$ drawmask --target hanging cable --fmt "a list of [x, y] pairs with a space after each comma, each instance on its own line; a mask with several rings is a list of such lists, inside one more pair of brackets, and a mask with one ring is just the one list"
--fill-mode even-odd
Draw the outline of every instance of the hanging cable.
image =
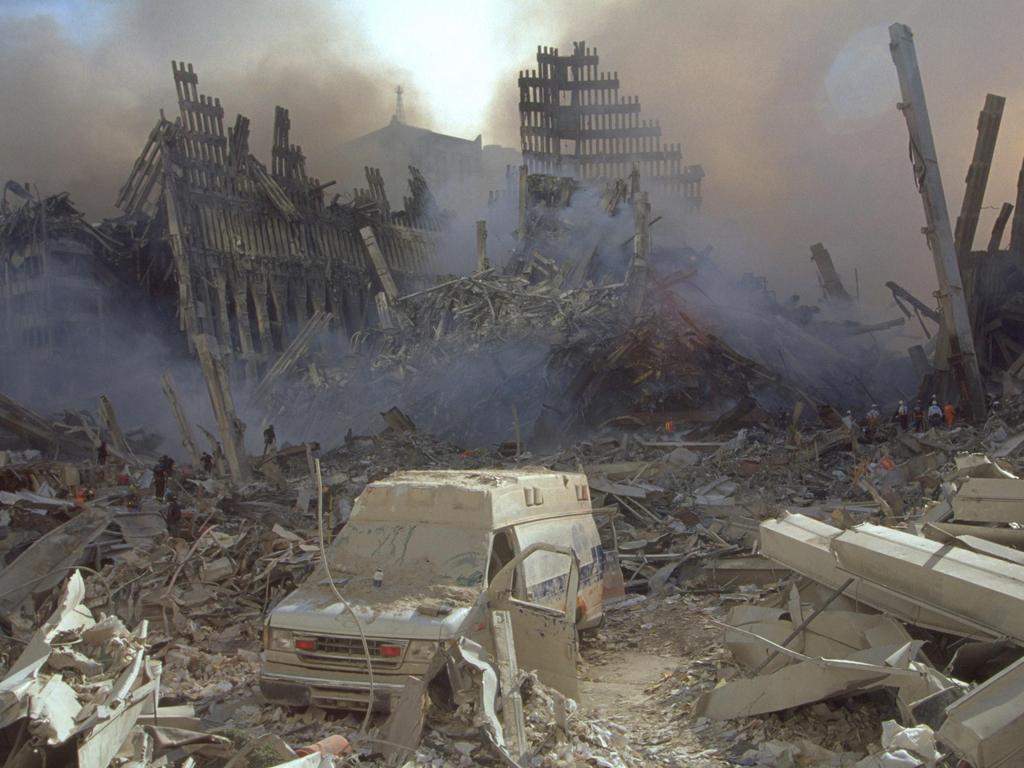
[[318, 494], [317, 499], [317, 515], [319, 544], [323, 566], [330, 586], [335, 595], [355, 621], [361, 641], [366, 663], [369, 684], [367, 709], [360, 729], [361, 733], [366, 733], [372, 713], [374, 701], [374, 676], [371, 658], [366, 637], [362, 623], [358, 616], [337, 588], [331, 573], [326, 550], [323, 526], [323, 485], [320, 461], [318, 457], [314, 462]]

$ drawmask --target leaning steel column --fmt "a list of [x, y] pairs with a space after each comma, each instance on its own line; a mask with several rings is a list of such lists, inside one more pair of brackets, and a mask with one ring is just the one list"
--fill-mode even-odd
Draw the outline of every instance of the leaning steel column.
[[486, 220], [476, 221], [476, 243], [477, 265], [477, 272], [483, 272], [490, 269], [490, 262], [488, 257], [486, 244], [487, 240], [487, 224]]
[[525, 239], [527, 235], [527, 213], [529, 197], [528, 194], [528, 166], [524, 164], [519, 167], [518, 202], [518, 215], [517, 238], [521, 241]]
[[970, 258], [978, 224], [1005, 102], [1005, 97], [988, 94], [978, 120], [978, 131], [973, 158], [966, 177], [966, 186], [961, 211], [956, 222], [954, 233], [954, 242], [964, 288], [965, 299], [970, 310], [974, 303], [975, 271], [982, 267], [979, 263], [972, 265]]
[[924, 230], [935, 263], [939, 285], [939, 296], [944, 328], [948, 337], [951, 364], [961, 391], [961, 407], [967, 403], [970, 417], [977, 421], [986, 418], [985, 392], [975, 352], [968, 310], [964, 295], [951, 226], [925, 100], [925, 96], [910, 28], [902, 24], [893, 24], [890, 28], [890, 49], [898, 73], [902, 100], [899, 107], [907, 122], [910, 137], [915, 177], [922, 198], [927, 224]]
[[170, 372], [165, 372], [161, 378], [161, 387], [169, 403], [178, 425], [182, 440], [182, 444], [192, 462], [193, 468], [199, 468], [201, 461], [201, 456], [196, 445], [190, 422], [177, 394], [173, 378]]
[[251, 476], [249, 464], [244, 445], [244, 424], [236, 415], [229, 377], [214, 336], [198, 335], [194, 339], [194, 343], [206, 383], [222, 444], [232, 479], [239, 484], [247, 482]]
[[627, 311], [631, 317], [636, 318], [642, 314], [646, 302], [649, 276], [648, 259], [650, 249], [649, 244], [649, 220], [650, 208], [647, 191], [637, 191], [633, 202], [634, 216], [634, 253], [625, 276], [625, 303]]

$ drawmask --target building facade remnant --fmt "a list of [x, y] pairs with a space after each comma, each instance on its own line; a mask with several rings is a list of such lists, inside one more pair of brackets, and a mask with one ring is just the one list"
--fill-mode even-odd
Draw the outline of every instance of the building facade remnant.
[[910, 136], [914, 173], [922, 199], [928, 225], [924, 230], [935, 263], [939, 284], [939, 296], [946, 344], [937, 344], [935, 367], [940, 372], [951, 369], [959, 385], [961, 402], [974, 420], [984, 420], [986, 412], [985, 391], [975, 351], [969, 312], [964, 293], [961, 275], [926, 104], [924, 90], [910, 28], [898, 22], [890, 27], [891, 51], [899, 77], [902, 99], [900, 109], [906, 119]]
[[0, 209], [0, 354], [11, 360], [17, 349], [25, 371], [32, 365], [64, 356], [86, 337], [100, 347], [108, 340], [108, 288], [114, 289], [122, 283], [103, 256], [118, 245], [108, 235], [87, 223], [65, 193], [42, 198], [38, 190], [8, 181]]
[[[360, 231], [370, 229], [391, 276], [410, 287], [427, 271], [435, 252], [435, 237], [443, 222], [423, 175], [411, 167], [410, 191], [402, 211], [392, 210], [379, 171], [366, 168], [367, 188], [357, 189], [352, 203], [327, 202], [324, 191], [332, 185], [307, 174], [302, 148], [291, 141], [289, 111], [277, 106], [275, 114], [271, 165], [269, 169], [249, 152], [249, 120], [240, 114], [226, 130], [221, 101], [198, 93], [198, 77], [190, 64], [172, 64], [180, 111], [176, 122], [160, 117], [116, 201], [128, 217], [150, 217], [168, 244], [176, 285], [176, 304], [181, 329], [191, 338], [202, 333], [214, 337], [223, 355], [241, 360], [253, 379], [282, 351], [301, 326], [317, 312], [329, 312], [349, 335], [374, 321], [375, 269]], [[149, 240], [158, 259], [161, 236]]]
[[597, 51], [581, 41], [574, 43], [572, 55], [560, 55], [557, 48], [537, 47], [537, 69], [519, 72], [520, 129], [523, 158], [531, 173], [570, 175], [582, 179], [605, 180], [629, 177], [635, 166], [651, 188], [664, 187], [683, 196], [691, 210], [698, 210], [701, 203], [701, 187], [704, 171], [700, 165], [683, 165], [680, 144], [663, 144], [659, 121], [642, 119], [638, 97], [620, 96], [618, 72], [600, 72]]

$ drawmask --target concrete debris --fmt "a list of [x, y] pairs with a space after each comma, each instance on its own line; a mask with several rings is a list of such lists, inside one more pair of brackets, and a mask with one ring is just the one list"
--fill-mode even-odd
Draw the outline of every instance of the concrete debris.
[[[1021, 765], [1024, 675], [1024, 175], [1017, 206], [1003, 205], [987, 251], [972, 251], [1004, 100], [988, 95], [956, 234], [946, 208], [911, 32], [900, 24], [889, 29], [939, 290], [937, 309], [890, 281], [900, 318], [871, 313], [824, 243], [810, 246], [823, 296], [809, 303], [754, 274], [731, 275], [710, 247], [691, 248], [663, 218], [701, 207], [703, 173], [662, 137], [585, 44], [537, 50], [537, 69], [519, 73], [523, 153], [475, 223], [474, 272], [443, 274], [460, 216], [441, 210], [423, 172], [409, 166], [409, 195], [393, 210], [380, 169], [365, 167], [366, 187], [329, 200], [292, 136], [288, 109], [276, 108], [269, 166], [250, 153], [247, 117], [225, 129], [220, 101], [200, 94], [192, 65], [172, 63], [179, 118], [159, 116], [116, 200], [123, 216], [90, 225], [67, 197], [8, 182], [0, 208], [0, 359], [17, 363], [0, 368], [0, 397], [0, 764], [141, 768], [517, 765], [878, 768]], [[122, 298], [178, 350], [157, 370], [166, 435], [127, 423], [129, 393], [108, 375], [99, 387], [75, 377], [82, 333], [108, 350], [110, 294]], [[59, 382], [71, 410], [39, 409], [29, 372], [45, 364]], [[893, 330], [917, 331], [927, 336], [905, 350]], [[82, 373], [124, 361], [107, 351]]]
[[[87, 649], [124, 638], [130, 627], [147, 624], [145, 643], [161, 667], [158, 710], [141, 709], [118, 747], [144, 754], [183, 748], [182, 728], [212, 766], [238, 753], [273, 749], [278, 762], [327, 737], [321, 726], [331, 723], [365, 762], [502, 759], [503, 750], [552, 761], [599, 756], [612, 765], [660, 764], [672, 755], [699, 764], [727, 757], [751, 765], [817, 760], [849, 765], [897, 764], [899, 747], [882, 749], [882, 722], [895, 718], [907, 728], [933, 728], [940, 746], [968, 756], [999, 744], [999, 726], [972, 737], [948, 719], [960, 701], [987, 712], [986, 681], [1020, 656], [1014, 580], [1021, 534], [1011, 522], [927, 522], [936, 500], [953, 503], [977, 479], [1018, 483], [1019, 460], [985, 458], [986, 428], [926, 436], [931, 453], [915, 453], [896, 425], [884, 425], [871, 441], [815, 457], [790, 450], [791, 425], [768, 419], [720, 440], [699, 439], [701, 426], [606, 427], [590, 439], [553, 454], [507, 453], [501, 446], [464, 450], [418, 430], [386, 428], [377, 435], [352, 436], [334, 450], [286, 445], [251, 464], [277, 467], [279, 474], [239, 486], [218, 473], [174, 466], [166, 476], [175, 499], [156, 499], [140, 485], [153, 475], [136, 469], [110, 471], [91, 462], [15, 464], [0, 509], [7, 531], [9, 569], [36, 565], [5, 598], [4, 627], [28, 638], [36, 612], [78, 563], [100, 571], [82, 570], [83, 604], [106, 617], [81, 630], [82, 644], [54, 646], [46, 655], [46, 703], [26, 711], [49, 740], [65, 738], [75, 727], [76, 680], [95, 678], [110, 667]], [[368, 731], [357, 720], [331, 720], [315, 705], [304, 714], [289, 714], [265, 703], [258, 687], [261, 618], [319, 566], [315, 488], [310, 492], [308, 455], [317, 455], [323, 467], [324, 531], [341, 529], [365, 486], [397, 469], [548, 465], [564, 472], [583, 466], [589, 472], [584, 492], [596, 512], [606, 567], [618, 562], [623, 574], [617, 597], [607, 591], [606, 626], [579, 648], [585, 665], [596, 665], [597, 678], [584, 672], [571, 697], [540, 681], [566, 688], [544, 663], [520, 654], [521, 637], [511, 634], [518, 674], [485, 648], [475, 658], [494, 672], [490, 695], [482, 668], [472, 695], [447, 714], [437, 689], [411, 698], [400, 719], [375, 716]], [[695, 728], [687, 739], [653, 735], [658, 718], [615, 731], [616, 709], [603, 704], [602, 677], [628, 676], [636, 646], [662, 641], [679, 654], [679, 621], [700, 627], [701, 640], [688, 639], [677, 671], [667, 669], [655, 699], [671, 719], [659, 727], [677, 734], [681, 716]], [[859, 476], [878, 477], [875, 487], [903, 501], [903, 514], [895, 518], [855, 481]], [[1011, 399], [996, 412], [1010, 428], [1024, 426], [1024, 404]], [[810, 718], [801, 735], [769, 718]], [[871, 692], [892, 691], [890, 709], [874, 710]], [[526, 735], [517, 740], [514, 713], [518, 689]], [[625, 733], [639, 728], [647, 746], [634, 750]], [[801, 426], [802, 442], [812, 444], [822, 431]], [[490, 710], [501, 729], [478, 730]], [[23, 558], [61, 540], [52, 556]], [[725, 729], [745, 729], [741, 751]], [[960, 648], [955, 637], [988, 641]], [[142, 526], [150, 518], [162, 524], [147, 534]], [[452, 608], [430, 606], [442, 619]]]
[[[614, 638], [644, 629], [660, 613], [687, 607], [703, 613], [708, 638], [694, 648], [714, 647], [716, 615], [728, 625], [716, 665], [693, 667], [694, 681], [665, 691], [664, 707], [685, 711], [705, 744], [669, 739], [658, 760], [672, 753], [697, 762], [730, 755], [751, 765], [784, 764], [786, 759], [889, 766], [906, 747], [882, 747], [882, 721], [897, 718], [908, 728], [935, 728], [941, 748], [969, 750], [969, 736], [942, 736], [948, 714], [960, 700], [985, 708], [983, 676], [1000, 672], [991, 663], [958, 661], [965, 682], [942, 673], [957, 645], [912, 640], [923, 629], [966, 638], [1016, 638], [1009, 599], [1015, 528], [989, 523], [913, 523], [952, 482], [951, 501], [981, 473], [1019, 474], [1013, 459], [1000, 466], [960, 451], [984, 443], [984, 432], [965, 429], [943, 445], [946, 461], [919, 462], [890, 426], [858, 451], [830, 453], [833, 473], [819, 470], [819, 461], [790, 456], [788, 426], [767, 422], [746, 427], [732, 450], [659, 427], [627, 431], [614, 427], [567, 451], [536, 457], [504, 454], [500, 447], [465, 451], [418, 431], [387, 429], [375, 436], [354, 436], [334, 451], [322, 452], [325, 527], [342, 526], [341, 499], [353, 499], [371, 480], [397, 468], [520, 466], [527, 462], [589, 469], [587, 495], [603, 520], [601, 542], [623, 569], [626, 597], [608, 608], [608, 627], [579, 650], [588, 664], [619, 664]], [[74, 720], [60, 719], [78, 675], [91, 679], [108, 667], [86, 649], [114, 640], [142, 621], [161, 668], [160, 727], [143, 708], [121, 743], [144, 750], [183, 749], [166, 727], [191, 731], [212, 766], [245, 749], [269, 750], [265, 737], [285, 738], [276, 762], [324, 738], [322, 714], [289, 715], [263, 703], [257, 687], [260, 617], [318, 566], [319, 554], [306, 451], [285, 446], [271, 460], [281, 471], [277, 481], [261, 480], [242, 486], [176, 466], [167, 479], [180, 498], [181, 518], [172, 525], [167, 502], [153, 499], [139, 487], [102, 484], [107, 474], [88, 463], [76, 464], [78, 479], [95, 483], [86, 503], [25, 508], [21, 490], [3, 498], [10, 534], [45, 545], [48, 536], [64, 535], [68, 521], [33, 532], [20, 526], [36, 520], [95, 521], [78, 562], [101, 565], [101, 575], [82, 578], [85, 605], [111, 613], [81, 634], [86, 645], [55, 648], [47, 655], [47, 699], [54, 708], [28, 712], [47, 721], [51, 740], [68, 734]], [[572, 699], [539, 682], [536, 663], [517, 658], [525, 735], [510, 741], [508, 714], [516, 709], [510, 673], [485, 648], [475, 658], [494, 672], [490, 706], [486, 702], [487, 675], [480, 671], [480, 691], [450, 715], [423, 696], [400, 719], [380, 720], [364, 733], [354, 719], [339, 730], [363, 760], [495, 759], [518, 750], [553, 761], [599, 755], [611, 765], [640, 765], [654, 754], [635, 752], [588, 700], [603, 695], [585, 678]], [[844, 705], [864, 714], [862, 736], [813, 741], [776, 727], [739, 752], [718, 739], [718, 723], [747, 723], [756, 730], [768, 718], [806, 710], [823, 735], [846, 719]], [[887, 473], [885, 458], [906, 469], [885, 487], [906, 499], [902, 531], [879, 525], [886, 513], [853, 480], [859, 472]], [[10, 602], [6, 615], [14, 632], [28, 631], [35, 608], [53, 588], [43, 585]], [[121, 537], [115, 522], [140, 515], [167, 520], [152, 536]], [[868, 705], [845, 704], [884, 688], [894, 692], [894, 709], [878, 715], [872, 732]], [[31, 471], [58, 496], [69, 490], [59, 465], [36, 463]], [[978, 648], [978, 658], [1006, 665], [1014, 654]], [[915, 589], [938, 579], [960, 584], [934, 593]], [[490, 710], [497, 723], [481, 741], [474, 722], [486, 722]], [[1009, 533], [1009, 543], [989, 545], [986, 532]], [[909, 532], [949, 531], [940, 543]], [[242, 742], [215, 722], [252, 732]], [[695, 455], [682, 462], [670, 458], [681, 447]], [[1013, 423], [1018, 406], [1012, 401], [1003, 413]], [[808, 482], [822, 501], [808, 505]], [[863, 558], [892, 558], [884, 568]], [[143, 474], [129, 472], [129, 482], [142, 483]], [[742, 676], [767, 662], [753, 679]]]
[[935, 735], [928, 726], [920, 726], [905, 728], [892, 720], [882, 723], [881, 751], [858, 762], [855, 768], [902, 768], [934, 768], [943, 755], [936, 750]]
[[[106, 766], [131, 738], [148, 738], [144, 731], [136, 731], [136, 723], [144, 710], [156, 708], [162, 664], [147, 657], [145, 646], [147, 627], [145, 621], [132, 633], [120, 626], [117, 632], [101, 639], [95, 635], [86, 640], [85, 632], [96, 624], [84, 601], [87, 591], [78, 571], [71, 573], [58, 599], [56, 610], [29, 639], [23, 652], [12, 664], [0, 685], [3, 712], [0, 725], [17, 734], [8, 754], [16, 764], [29, 764], [23, 761], [62, 762], [70, 756], [70, 764]], [[80, 643], [81, 650], [66, 650], [64, 644]]]
[[1024, 757], [1024, 743], [1020, 738], [1021, 723], [1024, 718], [1024, 661], [1018, 661], [1003, 670], [948, 707], [945, 720], [938, 732], [939, 740], [951, 747], [957, 755], [977, 768], [1015, 765]]
[[1024, 480], [971, 477], [964, 482], [953, 500], [954, 519], [958, 521], [1009, 523], [1017, 523], [1024, 522]]

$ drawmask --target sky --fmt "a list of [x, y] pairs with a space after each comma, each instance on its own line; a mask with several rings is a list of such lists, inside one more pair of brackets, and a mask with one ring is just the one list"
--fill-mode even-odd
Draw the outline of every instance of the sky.
[[1018, 47], [1024, 36], [1024, 8], [1015, 0], [862, 0], [853, 4], [815, 0], [614, 0], [582, 2], [451, 0], [444, 2], [275, 0], [2, 0], [0, 9], [0, 177], [34, 181], [47, 193], [67, 189], [92, 218], [112, 214], [117, 190], [161, 109], [176, 114], [170, 60], [194, 62], [203, 92], [221, 97], [230, 123], [237, 111], [251, 117], [255, 153], [267, 157], [275, 103], [291, 108], [292, 139], [302, 145], [314, 175], [329, 180], [340, 142], [384, 125], [394, 110], [394, 86], [402, 83], [410, 122], [469, 138], [482, 134], [485, 143], [518, 144], [517, 71], [533, 66], [538, 44], [570, 50], [573, 39], [598, 47], [603, 69], [619, 72], [623, 94], [639, 95], [645, 118], [659, 118], [666, 141], [681, 142], [685, 161], [705, 166], [705, 211], [680, 234], [698, 248], [709, 242], [729, 267], [766, 274], [778, 292], [817, 295], [808, 246], [824, 240], [851, 289], [855, 267], [865, 296], [884, 299], [884, 281], [897, 280], [929, 302], [935, 274], [920, 228], [925, 223], [908, 162], [906, 125], [895, 108], [899, 89], [888, 49], [888, 25], [899, 20], [914, 29], [951, 215], [955, 218], [986, 92], [1008, 97], [978, 241], [984, 243], [999, 203], [1012, 200], [1024, 150], [1024, 88]]

